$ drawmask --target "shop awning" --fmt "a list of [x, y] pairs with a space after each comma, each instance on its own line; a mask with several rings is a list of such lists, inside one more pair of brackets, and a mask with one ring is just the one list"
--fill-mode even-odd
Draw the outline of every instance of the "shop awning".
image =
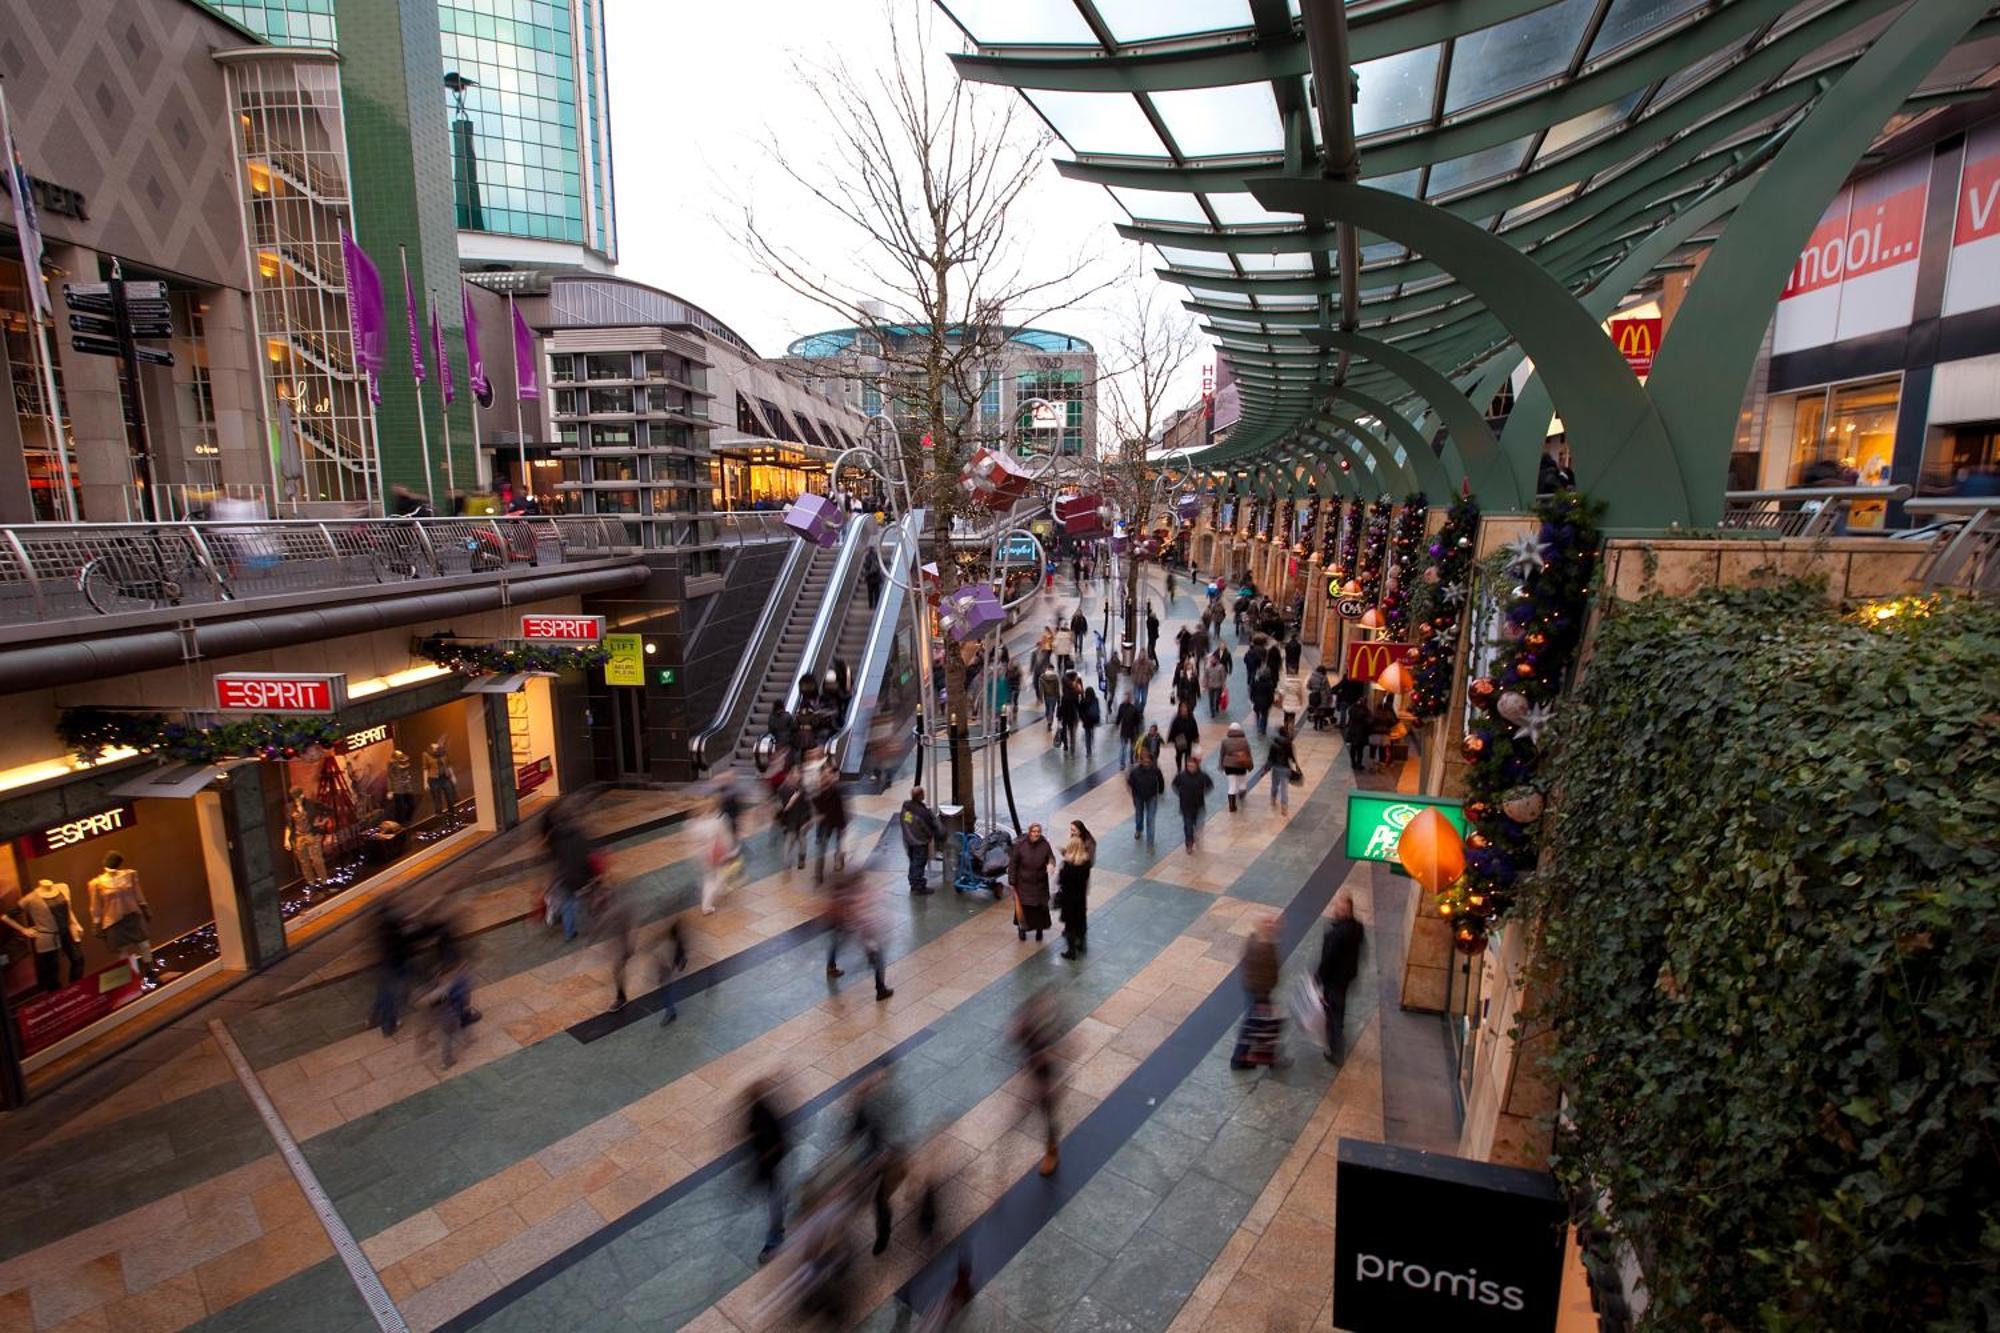
[[462, 692], [466, 694], [509, 694], [518, 692], [533, 673], [510, 673], [477, 677], [467, 682]]
[[254, 761], [245, 757], [209, 764], [176, 764], [159, 767], [138, 775], [115, 789], [112, 794], [119, 797], [161, 799], [190, 799], [215, 779], [234, 768]]

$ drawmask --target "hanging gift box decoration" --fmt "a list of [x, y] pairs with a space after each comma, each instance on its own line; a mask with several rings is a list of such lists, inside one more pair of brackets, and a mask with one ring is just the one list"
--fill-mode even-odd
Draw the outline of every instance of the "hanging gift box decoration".
[[1094, 493], [1057, 498], [1054, 504], [1055, 516], [1062, 525], [1065, 533], [1071, 536], [1096, 536], [1105, 530], [1105, 508], [1102, 496]]
[[939, 618], [940, 626], [949, 637], [959, 642], [978, 638], [994, 627], [1005, 622], [1006, 614], [1000, 599], [988, 585], [976, 584], [960, 588], [940, 598]]
[[828, 497], [807, 492], [786, 507], [782, 524], [797, 535], [821, 547], [832, 547], [838, 544], [846, 516], [836, 503]]
[[996, 511], [1005, 511], [1028, 495], [1032, 478], [1023, 467], [1003, 451], [981, 448], [966, 463], [960, 474], [961, 486], [975, 503]]

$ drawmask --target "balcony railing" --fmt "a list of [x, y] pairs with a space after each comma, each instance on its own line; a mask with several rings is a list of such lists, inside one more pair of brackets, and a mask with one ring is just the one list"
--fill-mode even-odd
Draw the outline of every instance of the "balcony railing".
[[1931, 554], [1921, 574], [1926, 589], [1952, 588], [1991, 596], [2000, 594], [2000, 496], [1964, 497], [1929, 497], [1906, 501], [1904, 507], [1913, 520], [1928, 527], [1935, 525]]
[[1897, 502], [1908, 498], [1912, 491], [1907, 485], [1826, 487], [1727, 492], [1720, 528], [1758, 532], [1785, 538], [1847, 535], [1850, 513], [1856, 504]]

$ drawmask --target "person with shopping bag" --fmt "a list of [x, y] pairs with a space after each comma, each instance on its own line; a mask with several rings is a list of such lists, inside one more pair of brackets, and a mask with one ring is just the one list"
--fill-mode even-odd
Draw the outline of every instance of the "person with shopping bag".
[[1015, 921], [1018, 939], [1025, 940], [1032, 929], [1038, 942], [1051, 924], [1050, 903], [1051, 899], [1050, 872], [1055, 860], [1054, 848], [1044, 838], [1042, 825], [1038, 822], [1030, 825], [1025, 836], [1014, 843], [1008, 863], [1008, 881], [1015, 904]]
[[1238, 811], [1240, 801], [1247, 791], [1250, 773], [1254, 765], [1254, 757], [1243, 726], [1232, 721], [1218, 751], [1218, 763], [1226, 777], [1228, 809], [1231, 813]]
[[700, 893], [701, 912], [705, 915], [713, 914], [715, 901], [731, 882], [734, 871], [740, 867], [740, 848], [719, 801], [713, 801], [698, 826], [703, 859]]
[[1354, 915], [1352, 898], [1345, 889], [1334, 896], [1332, 916], [1325, 930], [1317, 970], [1325, 1016], [1325, 1058], [1338, 1065], [1344, 1058], [1343, 1032], [1347, 989], [1357, 974], [1364, 933], [1363, 925]]
[[1289, 815], [1289, 787], [1295, 782], [1300, 782], [1304, 779], [1296, 757], [1294, 728], [1290, 724], [1282, 725], [1270, 739], [1265, 762], [1248, 780], [1248, 789], [1253, 789], [1268, 771], [1271, 777], [1271, 790], [1270, 799], [1272, 808]]

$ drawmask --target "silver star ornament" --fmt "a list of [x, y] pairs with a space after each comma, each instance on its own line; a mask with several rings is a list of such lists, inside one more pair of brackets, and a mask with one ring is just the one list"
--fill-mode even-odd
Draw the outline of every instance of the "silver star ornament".
[[1518, 578], [1524, 578], [1543, 567], [1546, 563], [1538, 536], [1531, 534], [1524, 534], [1505, 548], [1508, 557], [1505, 568], [1509, 575]]
[[1527, 741], [1532, 744], [1539, 745], [1544, 731], [1551, 726], [1555, 718], [1555, 710], [1551, 707], [1535, 704], [1527, 710], [1514, 732], [1514, 739]]

